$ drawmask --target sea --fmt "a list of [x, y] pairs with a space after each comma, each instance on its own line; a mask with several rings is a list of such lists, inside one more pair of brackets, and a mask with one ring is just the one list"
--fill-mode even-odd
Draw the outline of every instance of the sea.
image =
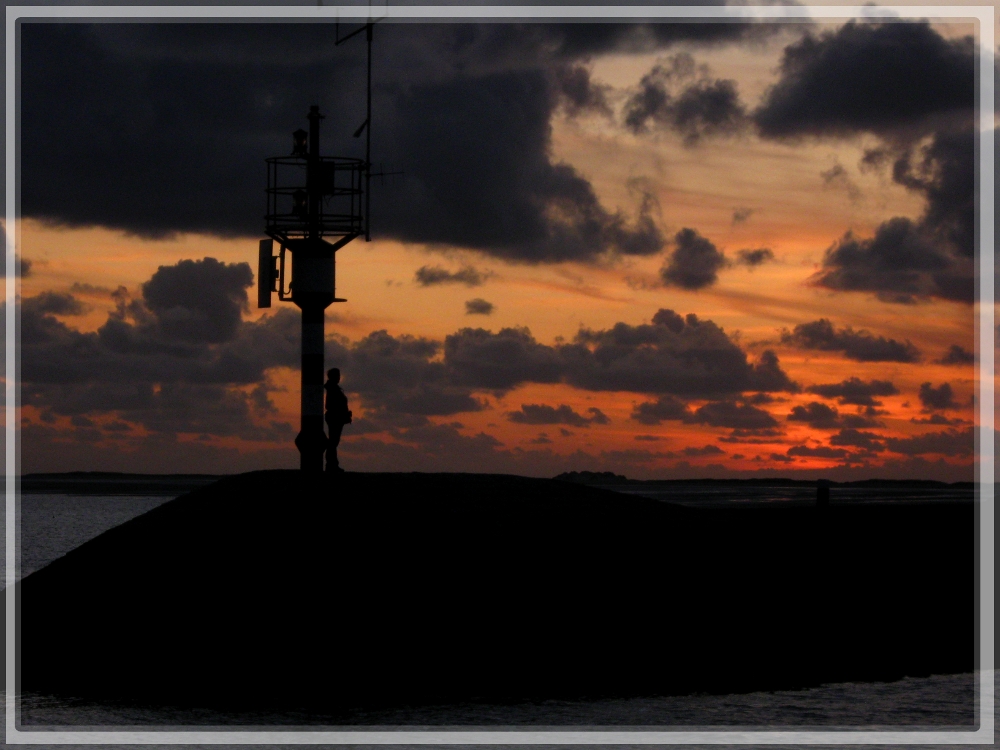
[[[892, 682], [830, 684], [808, 689], [727, 695], [649, 696], [590, 700], [455, 704], [344, 711], [332, 705], [329, 710], [238, 713], [187, 706], [97, 703], [72, 697], [29, 694], [19, 696], [19, 720], [24, 729], [142, 728], [147, 730], [192, 727], [257, 729], [306, 727], [340, 729], [448, 728], [487, 729], [526, 728], [797, 729], [887, 729], [968, 730], [976, 728], [979, 673], [909, 677]], [[14, 579], [22, 578], [107, 530], [151, 510], [181, 493], [213, 480], [209, 477], [194, 477], [178, 483], [151, 482], [91, 483], [40, 482], [22, 484], [19, 505], [20, 562]], [[806, 486], [694, 483], [688, 484], [607, 486], [617, 490], [696, 507], [800, 505], [815, 502], [815, 488]], [[953, 502], [973, 500], [972, 487], [839, 487], [831, 489], [831, 503]]]

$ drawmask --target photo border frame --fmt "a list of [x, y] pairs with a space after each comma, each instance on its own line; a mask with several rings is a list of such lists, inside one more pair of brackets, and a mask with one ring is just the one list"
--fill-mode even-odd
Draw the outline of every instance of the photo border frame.
[[41, 5], [6, 7], [5, 248], [6, 252], [5, 505], [6, 602], [5, 741], [9, 744], [141, 745], [146, 744], [218, 745], [366, 744], [461, 745], [733, 744], [858, 745], [993, 744], [995, 703], [994, 604], [994, 335], [994, 248], [995, 8], [991, 5], [641, 6], [378, 6], [387, 21], [487, 20], [492, 21], [653, 21], [680, 20], [739, 21], [898, 20], [975, 20], [979, 26], [978, 65], [979, 242], [977, 339], [978, 361], [978, 497], [976, 502], [979, 559], [978, 584], [978, 727], [974, 730], [751, 730], [743, 729], [695, 730], [660, 728], [610, 729], [604, 728], [528, 730], [517, 728], [456, 729], [437, 727], [366, 731], [301, 728], [293, 730], [184, 729], [19, 729], [16, 724], [17, 692], [16, 502], [19, 476], [17, 310], [16, 248], [20, 247], [18, 213], [18, 23], [23, 20], [195, 20], [200, 21], [367, 20], [368, 6], [171, 6]]

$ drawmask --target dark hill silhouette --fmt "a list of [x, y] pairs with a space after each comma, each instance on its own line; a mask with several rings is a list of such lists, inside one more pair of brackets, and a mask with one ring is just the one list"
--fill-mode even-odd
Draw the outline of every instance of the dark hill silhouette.
[[262, 471], [227, 478], [182, 496], [93, 540], [20, 582], [22, 688], [41, 692], [227, 707], [298, 705], [386, 705], [458, 699], [507, 699], [746, 691], [973, 670], [974, 662], [974, 519], [973, 504], [809, 508], [691, 509], [568, 482], [495, 475], [455, 474], [352, 474], [312, 480], [295, 471]]

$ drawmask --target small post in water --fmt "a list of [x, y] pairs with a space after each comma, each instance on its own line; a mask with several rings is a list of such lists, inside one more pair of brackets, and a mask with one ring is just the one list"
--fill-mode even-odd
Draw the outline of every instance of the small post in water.
[[817, 507], [822, 508], [826, 508], [829, 506], [830, 496], [830, 480], [821, 479], [817, 481]]

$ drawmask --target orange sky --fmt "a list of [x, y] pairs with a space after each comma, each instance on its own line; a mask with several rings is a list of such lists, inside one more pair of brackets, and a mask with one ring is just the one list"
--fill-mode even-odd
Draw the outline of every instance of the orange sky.
[[[558, 112], [552, 120], [552, 161], [570, 164], [591, 182], [603, 206], [633, 216], [638, 208], [637, 185], [656, 197], [660, 225], [665, 237], [692, 226], [733, 260], [740, 249], [770, 248], [775, 260], [752, 269], [736, 264], [720, 269], [717, 284], [696, 291], [665, 287], [658, 281], [664, 255], [607, 259], [598, 263], [516, 264], [460, 248], [428, 247], [378, 239], [378, 216], [372, 244], [356, 240], [338, 253], [338, 295], [349, 300], [328, 310], [327, 336], [355, 342], [375, 331], [440, 340], [462, 328], [528, 328], [541, 345], [572, 340], [579, 330], [648, 323], [661, 307], [716, 322], [755, 360], [768, 348], [776, 352], [783, 370], [804, 387], [857, 379], [892, 381], [899, 394], [881, 397], [884, 427], [873, 430], [886, 439], [941, 432], [944, 426], [919, 423], [931, 414], [917, 396], [922, 383], [950, 383], [957, 406], [942, 412], [958, 430], [974, 420], [974, 367], [934, 364], [953, 345], [974, 349], [975, 308], [935, 298], [908, 305], [883, 302], [864, 292], [836, 292], [810, 284], [828, 248], [849, 230], [866, 239], [890, 216], [921, 217], [924, 197], [894, 182], [886, 171], [860, 170], [860, 159], [876, 140], [866, 135], [791, 143], [765, 141], [752, 134], [713, 138], [688, 147], [675, 132], [631, 135], [598, 113], [572, 119]], [[430, 417], [431, 424], [454, 425], [466, 441], [410, 453], [381, 450], [375, 445], [406, 444], [403, 434], [343, 435], [342, 462], [348, 469], [494, 470], [543, 475], [570, 469], [610, 470], [633, 477], [724, 476], [767, 469], [784, 476], [803, 470], [834, 470], [842, 458], [787, 455], [794, 446], [829, 447], [832, 431], [785, 419], [794, 407], [820, 401], [849, 414], [862, 409], [809, 393], [774, 393], [775, 401], [760, 406], [779, 422], [782, 435], [726, 443], [730, 429], [671, 421], [649, 426], [630, 418], [636, 405], [654, 399], [641, 393], [587, 391], [564, 384], [535, 383], [502, 393], [478, 392], [489, 407], [481, 411]], [[30, 274], [19, 281], [22, 299], [48, 291], [71, 293], [86, 305], [84, 314], [55, 316], [79, 331], [96, 331], [116, 305], [109, 292], [123, 285], [134, 299], [158, 267], [204, 257], [255, 266], [257, 241], [188, 234], [165, 240], [145, 240], [108, 228], [53, 228], [28, 219], [20, 227], [18, 252], [32, 263]], [[803, 350], [782, 340], [782, 331], [818, 319], [912, 344], [923, 353], [920, 363], [851, 361], [838, 351]], [[180, 434], [183, 443], [219, 448], [211, 462], [139, 463], [156, 469], [221, 471], [298, 465], [291, 439], [253, 441], [240, 436]], [[773, 80], [785, 38], [755, 46], [681, 47], [718, 77], [736, 80], [746, 102], [755, 103]], [[134, 423], [125, 433], [106, 433], [77, 459], [63, 465], [52, 456], [22, 455], [24, 471], [125, 467], [120, 458], [146, 429]], [[665, 54], [611, 55], [591, 61], [592, 80], [626, 93]], [[507, 417], [526, 404], [566, 405], [581, 416], [596, 407], [608, 423], [520, 425]], [[298, 427], [298, 372], [277, 367], [267, 374], [277, 412], [266, 418]], [[487, 274], [483, 285], [445, 284], [423, 288], [414, 278], [422, 266], [440, 266], [453, 272], [469, 265]], [[926, 478], [971, 479], [971, 457], [925, 453]], [[908, 457], [890, 452], [866, 459], [866, 468], [846, 477], [905, 475]], [[466, 301], [483, 298], [495, 307], [489, 316], [466, 314]], [[473, 443], [482, 434], [497, 442], [479, 458]], [[253, 289], [246, 320], [274, 314], [285, 302], [266, 312], [255, 309]], [[39, 408], [25, 407], [23, 423], [42, 426]], [[89, 415], [100, 425], [120, 419], [113, 410]], [[71, 431], [71, 418], [61, 415], [46, 426]], [[822, 174], [840, 166], [843, 177], [825, 183]], [[365, 415], [363, 403], [351, 401], [356, 419]], [[289, 131], [300, 125], [290, 112]], [[749, 218], [734, 220], [741, 209]]]

